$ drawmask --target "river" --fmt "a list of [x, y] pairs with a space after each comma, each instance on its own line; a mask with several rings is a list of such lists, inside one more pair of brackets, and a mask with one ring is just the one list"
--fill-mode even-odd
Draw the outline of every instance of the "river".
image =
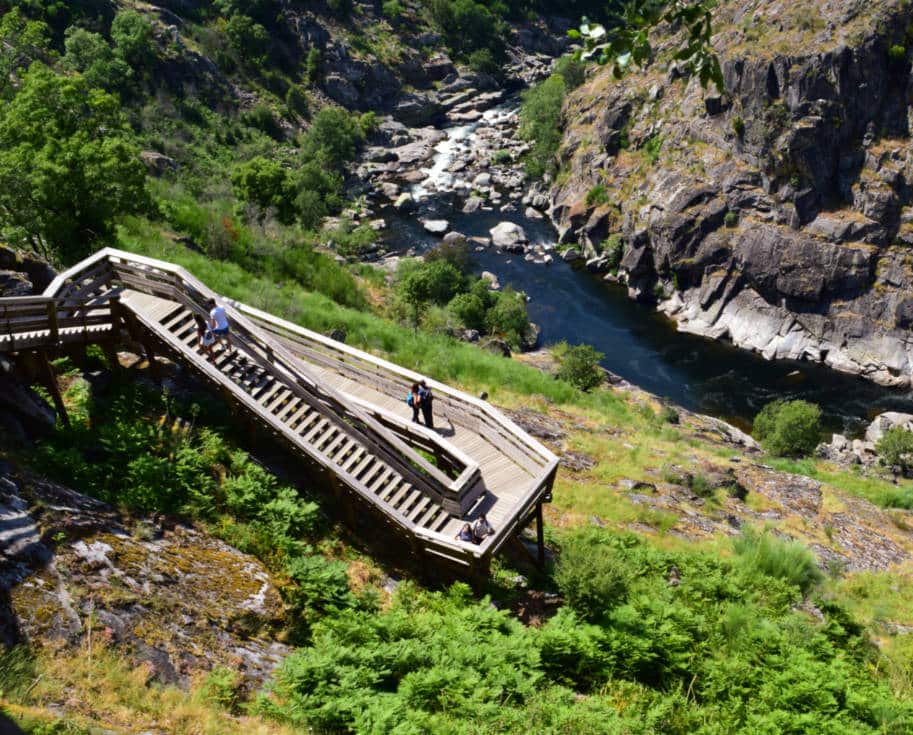
[[[557, 257], [550, 266], [525, 261], [522, 254], [499, 253], [492, 247], [473, 253], [477, 271], [487, 270], [497, 275], [503, 287], [509, 284], [528, 295], [529, 318], [541, 327], [543, 344], [564, 340], [571, 344], [588, 343], [603, 353], [602, 366], [632, 383], [693, 411], [712, 415], [746, 428], [763, 405], [776, 398], [809, 400], [822, 406], [826, 428], [857, 436], [874, 415], [887, 410], [913, 411], [913, 393], [897, 391], [811, 363], [788, 361], [767, 361], [757, 355], [706, 338], [677, 332], [673, 322], [649, 307], [629, 300], [624, 286], [607, 283], [578, 266], [569, 265]], [[553, 244], [557, 236], [547, 219], [530, 219], [521, 210], [508, 212], [480, 210], [470, 214], [461, 213], [462, 198], [447, 190], [455, 177], [447, 170], [460, 150], [472, 145], [478, 130], [509, 111], [508, 105], [490, 110], [480, 122], [446, 129], [449, 137], [438, 145], [425, 181], [413, 186], [413, 195], [422, 202], [418, 214], [403, 218], [391, 210], [384, 213], [388, 223], [386, 238], [389, 246], [402, 250], [413, 247], [422, 252], [440, 241], [425, 231], [419, 219], [447, 219], [450, 229], [470, 236], [489, 236], [489, 230], [504, 220], [523, 226], [531, 243]]]

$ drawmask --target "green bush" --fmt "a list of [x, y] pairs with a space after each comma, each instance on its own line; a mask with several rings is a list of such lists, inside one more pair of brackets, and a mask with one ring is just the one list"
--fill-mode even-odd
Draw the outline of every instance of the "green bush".
[[737, 138], [742, 139], [745, 133], [745, 125], [744, 121], [741, 117], [737, 116], [732, 119], [731, 125], [733, 132]]
[[307, 96], [301, 86], [293, 85], [289, 89], [285, 97], [285, 102], [286, 106], [290, 112], [306, 118], [310, 115], [310, 110]]
[[569, 347], [561, 357], [558, 373], [559, 378], [566, 381], [582, 391], [587, 391], [600, 385], [604, 380], [605, 376], [599, 364], [604, 355], [589, 345], [582, 344]]
[[467, 56], [467, 64], [473, 71], [494, 76], [499, 76], [502, 72], [501, 66], [495, 58], [491, 50], [487, 48], [481, 48], [473, 51]]
[[759, 533], [747, 527], [733, 542], [734, 551], [745, 565], [766, 575], [780, 579], [796, 587], [805, 595], [825, 578], [816, 561], [814, 554], [800, 542], [793, 540], [785, 540], [768, 533]]
[[154, 60], [156, 53], [152, 24], [147, 17], [133, 10], [125, 10], [117, 13], [111, 27], [111, 37], [117, 53], [134, 68], [139, 68], [147, 65]]
[[320, 54], [319, 49], [315, 46], [310, 46], [306, 59], [306, 73], [308, 81], [312, 84], [315, 84], [319, 79], [319, 74]]
[[382, 11], [383, 15], [391, 20], [396, 21], [402, 16], [405, 11], [404, 5], [397, 0], [385, 0], [382, 5]]
[[906, 48], [902, 45], [895, 45], [890, 46], [888, 53], [889, 59], [893, 62], [901, 62], [905, 60], [906, 56]]
[[524, 296], [508, 286], [497, 296], [494, 305], [486, 312], [486, 326], [489, 332], [503, 336], [514, 348], [519, 345], [524, 334], [528, 328], [529, 320]]
[[125, 60], [117, 55], [102, 36], [79, 27], [74, 26], [67, 30], [64, 46], [65, 53], [61, 61], [65, 67], [81, 72], [89, 85], [111, 91], [121, 90], [132, 76], [132, 70]]
[[585, 79], [586, 65], [582, 60], [578, 59], [574, 54], [562, 56], [555, 64], [554, 72], [562, 77], [568, 91], [575, 89], [582, 84]]
[[609, 197], [608, 192], [604, 184], [598, 183], [588, 190], [585, 199], [586, 205], [589, 207], [606, 205], [609, 201]]
[[616, 271], [620, 265], [624, 255], [625, 245], [621, 235], [616, 233], [608, 237], [601, 245], [601, 254], [606, 260], [608, 267], [612, 272]]
[[461, 325], [470, 329], [475, 329], [481, 332], [485, 329], [486, 306], [480, 297], [474, 293], [464, 292], [455, 296], [448, 305], [448, 309]]
[[642, 155], [648, 164], [654, 165], [658, 162], [663, 142], [662, 136], [658, 135], [654, 135], [644, 142], [641, 148]]
[[732, 211], [728, 211], [724, 217], [724, 223], [727, 228], [733, 228], [737, 226], [739, 221], [739, 216], [736, 212]]
[[777, 400], [767, 404], [755, 418], [753, 431], [755, 436], [769, 453], [778, 456], [804, 456], [812, 453], [820, 440], [821, 434], [821, 410], [817, 405], [801, 400], [791, 401]]
[[595, 621], [604, 619], [612, 609], [624, 602], [628, 593], [628, 577], [623, 561], [619, 559], [610, 545], [600, 542], [598, 538], [586, 532], [578, 532], [563, 543], [555, 572], [555, 579], [561, 593], [569, 605], [586, 620]]
[[224, 32], [230, 46], [238, 56], [246, 63], [258, 68], [265, 64], [270, 45], [270, 36], [264, 27], [245, 14], [238, 13], [230, 17], [224, 28]]
[[906, 475], [913, 467], [913, 432], [901, 427], [896, 426], [886, 430], [876, 444], [876, 450], [883, 464], [889, 467], [897, 468]]
[[532, 142], [531, 150], [525, 155], [525, 168], [528, 175], [535, 179], [541, 178], [547, 173], [553, 173], [556, 167], [555, 159], [561, 140], [562, 120], [561, 115], [566, 92], [566, 86], [563, 76], [553, 74], [549, 78], [525, 91], [522, 96], [518, 134], [523, 139]]

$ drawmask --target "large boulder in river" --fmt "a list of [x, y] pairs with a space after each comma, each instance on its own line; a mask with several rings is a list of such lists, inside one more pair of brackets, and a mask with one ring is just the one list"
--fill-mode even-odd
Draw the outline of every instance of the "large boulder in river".
[[415, 200], [409, 192], [404, 192], [397, 197], [393, 205], [396, 211], [403, 215], [413, 211], [416, 206]]
[[511, 222], [503, 221], [489, 231], [492, 239], [492, 243], [497, 247], [508, 250], [518, 245], [522, 245], [529, 241], [523, 227]]
[[442, 109], [439, 103], [427, 95], [411, 94], [406, 94], [401, 97], [394, 110], [393, 115], [397, 120], [411, 127], [418, 127], [431, 124], [440, 116]]
[[437, 220], [426, 220], [422, 221], [422, 225], [427, 232], [437, 235], [442, 235], [448, 231], [449, 223], [447, 220], [439, 219]]

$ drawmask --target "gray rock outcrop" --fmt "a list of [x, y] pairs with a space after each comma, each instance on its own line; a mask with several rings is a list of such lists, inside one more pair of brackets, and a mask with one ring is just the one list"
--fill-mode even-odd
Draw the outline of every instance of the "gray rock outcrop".
[[[633, 297], [658, 303], [684, 330], [730, 341], [767, 357], [811, 360], [888, 385], [910, 386], [913, 373], [913, 279], [908, 250], [913, 244], [913, 147], [909, 125], [913, 76], [900, 31], [913, 21], [912, 7], [884, 0], [863, 5], [850, 0], [810, 6], [807, 24], [781, 16], [779, 2], [763, 0], [752, 10], [759, 34], [747, 34], [739, 21], [740, 3], [723, 8], [713, 19], [725, 80], [725, 94], [702, 89], [695, 79], [660, 80], [652, 67], [608, 86], [601, 70], [572, 95], [564, 116], [570, 122], [559, 155], [568, 172], [551, 191], [551, 216], [564, 243], [578, 243], [590, 259], [607, 235], [620, 233], [626, 245], [619, 273]], [[598, 183], [606, 187], [609, 205], [587, 205], [585, 195]], [[821, 20], [821, 32], [808, 31]]]

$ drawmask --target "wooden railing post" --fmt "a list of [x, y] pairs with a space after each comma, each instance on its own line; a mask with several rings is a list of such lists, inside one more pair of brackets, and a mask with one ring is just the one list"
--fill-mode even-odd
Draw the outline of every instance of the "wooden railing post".
[[63, 424], [66, 428], [70, 428], [70, 422], [66, 408], [57, 381], [56, 375], [45, 350], [41, 349], [37, 351], [40, 363], [44, 373], [44, 379], [53, 401], [57, 412], [60, 417]]

